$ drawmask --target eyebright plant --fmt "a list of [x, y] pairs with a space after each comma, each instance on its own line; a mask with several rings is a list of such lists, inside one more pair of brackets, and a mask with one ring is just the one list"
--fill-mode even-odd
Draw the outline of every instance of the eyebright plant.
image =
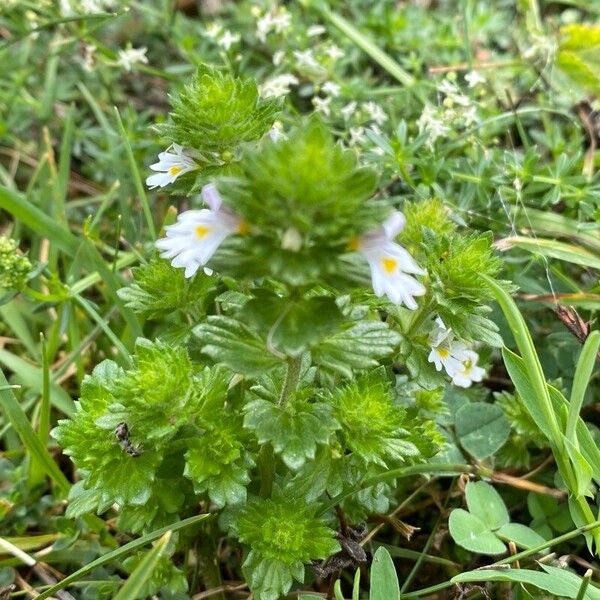
[[[220, 513], [219, 525], [243, 551], [242, 569], [256, 600], [275, 600], [305, 578], [306, 565], [321, 564], [316, 574], [325, 572], [328, 559], [342, 551], [341, 538], [346, 527], [361, 528], [369, 513], [385, 511], [395, 488], [388, 471], [430, 460], [445, 443], [432, 416], [444, 409], [440, 391], [449, 382], [465, 388], [486, 376], [476, 350], [481, 344], [499, 345], [496, 327], [487, 317], [489, 295], [479, 275], [496, 276], [500, 268], [487, 235], [464, 235], [438, 200], [395, 197], [378, 188], [378, 172], [361, 164], [355, 152], [344, 148], [318, 116], [298, 120], [282, 132], [271, 132], [279, 106], [276, 100], [259, 98], [256, 84], [205, 66], [173, 100], [171, 116], [160, 128], [169, 147], [151, 167], [148, 187], [189, 195], [188, 209], [180, 209], [175, 223], [170, 215], [146, 263], [133, 269], [133, 282], [119, 294], [129, 307], [152, 322], [147, 339], [139, 339], [129, 365], [106, 360], [84, 379], [75, 416], [60, 422], [53, 434], [79, 470], [80, 479], [71, 492], [68, 516], [116, 511], [120, 530], [146, 532], [201, 511]], [[171, 546], [171, 554], [185, 549], [190, 540], [180, 537]], [[175, 567], [164, 569], [168, 577], [179, 580]], [[336, 512], [329, 508], [335, 496], [340, 497]], [[203, 535], [220, 535], [212, 524]], [[342, 560], [359, 561], [360, 553]]]

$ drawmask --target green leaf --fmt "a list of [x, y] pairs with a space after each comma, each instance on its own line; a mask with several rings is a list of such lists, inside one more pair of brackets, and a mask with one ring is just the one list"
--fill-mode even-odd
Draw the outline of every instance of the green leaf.
[[598, 66], [600, 58], [600, 26], [592, 24], [573, 23], [560, 28], [560, 41], [556, 58], [557, 66], [563, 70], [573, 81], [583, 87], [586, 92], [593, 94], [600, 94], [600, 70]]
[[67, 228], [60, 224], [49, 215], [35, 206], [25, 197], [3, 186], [0, 186], [0, 208], [5, 210], [17, 220], [37, 233], [43, 238], [47, 238], [50, 242], [63, 251], [70, 257], [74, 257], [79, 246], [79, 241]]
[[186, 279], [183, 270], [173, 267], [168, 260], [154, 259], [147, 264], [133, 268], [134, 283], [125, 288], [121, 288], [118, 292], [119, 297], [134, 311], [148, 318], [156, 318], [165, 317], [177, 310], [188, 311], [196, 315], [203, 307], [203, 302], [209, 290], [214, 287], [214, 280], [200, 272], [193, 279]]
[[241, 424], [238, 420], [221, 415], [219, 425], [204, 433], [201, 437], [193, 438], [188, 441], [188, 449], [185, 454], [186, 463], [184, 473], [192, 482], [197, 493], [208, 492], [211, 499], [219, 508], [229, 504], [237, 504], [246, 500], [246, 487], [250, 480], [248, 469], [253, 464], [245, 448], [244, 439], [240, 434]]
[[585, 248], [564, 242], [536, 237], [537, 238], [519, 237], [504, 238], [500, 243], [502, 249], [519, 248], [544, 257], [553, 258], [575, 264], [596, 269], [600, 269], [600, 256], [593, 252]]
[[152, 550], [149, 551], [130, 575], [126, 582], [115, 596], [113, 600], [130, 600], [142, 597], [140, 594], [146, 583], [152, 576], [155, 568], [159, 560], [165, 551], [172, 535], [172, 531], [167, 531], [160, 539]]
[[238, 316], [240, 320], [263, 331], [264, 335], [269, 337], [271, 344], [280, 351], [292, 356], [298, 356], [308, 347], [319, 341], [325, 336], [335, 330], [342, 319], [342, 315], [333, 298], [323, 297], [302, 298], [297, 300], [286, 298], [263, 292], [245, 304]]
[[496, 490], [489, 484], [483, 481], [477, 482], [468, 482], [465, 489], [466, 500], [469, 512], [480, 519], [489, 529], [496, 530], [509, 523], [509, 515], [504, 502]]
[[483, 521], [474, 515], [462, 509], [454, 509], [450, 515], [449, 522], [449, 530], [452, 537], [457, 544], [470, 551], [482, 554], [495, 555], [501, 554], [506, 551], [506, 547]]
[[238, 78], [229, 73], [221, 72], [215, 68], [202, 65], [192, 79], [172, 101], [171, 121], [158, 127], [160, 133], [171, 141], [189, 148], [199, 151], [201, 162], [214, 163], [216, 154], [216, 164], [227, 160], [227, 154], [232, 152], [243, 143], [258, 139], [270, 129], [280, 108], [280, 100], [272, 98], [264, 99], [259, 97], [257, 86], [255, 80]]
[[295, 579], [302, 583], [304, 579], [304, 566], [300, 563], [296, 563], [292, 565], [287, 564], [275, 558], [262, 558], [251, 550], [243, 566], [243, 571], [247, 581], [248, 581], [254, 597], [258, 600], [278, 600], [289, 591]]
[[513, 541], [517, 547], [524, 549], [533, 548], [545, 542], [546, 540], [534, 530], [524, 525], [516, 523], [506, 523], [496, 531], [496, 535], [507, 542]]
[[297, 470], [303, 466], [307, 459], [314, 459], [318, 444], [327, 444], [332, 432], [340, 426], [331, 415], [332, 407], [324, 403], [311, 403], [300, 399], [296, 399], [281, 406], [266, 400], [256, 400], [249, 403], [244, 407], [244, 427], [254, 431], [259, 444], [271, 443], [275, 452], [280, 454], [286, 465], [293, 470]]
[[566, 430], [566, 437], [571, 444], [577, 445], [576, 430], [580, 412], [583, 404], [584, 396], [595, 366], [598, 350], [600, 346], [600, 331], [594, 330], [588, 337], [585, 342], [580, 354], [575, 371], [569, 406]]
[[[479, 569], [462, 573], [452, 578], [453, 583], [474, 583], [490, 581], [522, 583], [532, 585], [555, 596], [576, 599], [583, 582], [582, 578], [570, 571], [546, 565], [541, 565], [545, 572], [536, 571], [525, 569]], [[600, 589], [589, 586], [582, 600], [600, 600]]]
[[502, 409], [498, 406], [481, 402], [465, 404], [455, 414], [455, 430], [463, 448], [480, 461], [493, 454], [504, 445], [510, 433], [511, 426]]
[[133, 551], [144, 546], [153, 541], [159, 538], [169, 531], [174, 532], [184, 529], [212, 517], [210, 514], [203, 514], [194, 516], [159, 529], [151, 533], [145, 535], [101, 556], [85, 565], [56, 584], [47, 589], [36, 597], [40, 600], [45, 600], [57, 592], [82, 578], [89, 573], [102, 566], [113, 561], [118, 561]]
[[393, 561], [388, 551], [381, 545], [375, 553], [371, 566], [369, 600], [400, 600], [400, 592], [398, 579]]
[[2, 370], [0, 368], [0, 406], [27, 450], [34, 456], [37, 463], [44, 471], [57, 485], [63, 494], [67, 494], [70, 488], [70, 484], [62, 472], [36, 434], [29, 421], [25, 413], [15, 397], [8, 383]]
[[390, 386], [384, 369], [380, 368], [343, 387], [339, 387], [332, 393], [331, 400], [334, 416], [341, 425], [340, 434], [342, 445], [356, 457], [368, 464], [372, 463], [387, 468], [391, 464], [417, 460], [425, 456], [432, 456], [437, 449], [440, 439], [432, 422], [422, 420], [393, 402]]
[[396, 332], [392, 331], [385, 322], [375, 321], [363, 321], [325, 339], [313, 349], [313, 361], [323, 369], [351, 379], [354, 371], [363, 371], [377, 366], [379, 360], [392, 353], [394, 349], [400, 342], [401, 338]]
[[278, 364], [278, 359], [267, 351], [265, 342], [241, 322], [230, 317], [222, 316], [210, 316], [192, 331], [199, 339], [202, 345], [202, 351], [209, 356], [216, 362], [223, 363], [236, 372], [249, 375], [258, 375]]

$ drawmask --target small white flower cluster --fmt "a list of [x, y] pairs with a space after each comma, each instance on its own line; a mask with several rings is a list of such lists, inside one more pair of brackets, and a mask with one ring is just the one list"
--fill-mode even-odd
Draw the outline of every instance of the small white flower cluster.
[[[267, 37], [272, 31], [278, 34], [284, 33], [291, 26], [291, 15], [283, 8], [276, 8], [259, 17], [256, 24], [256, 36], [262, 43], [266, 43]], [[257, 11], [256, 16], [260, 16], [260, 12]]]
[[240, 41], [241, 37], [239, 33], [234, 33], [227, 29], [224, 30], [221, 24], [216, 22], [212, 22], [206, 27], [205, 32], [206, 37], [214, 41], [226, 51], [229, 51], [232, 46]]
[[148, 64], [148, 59], [146, 55], [147, 51], [147, 47], [133, 48], [130, 43], [127, 48], [119, 50], [117, 60], [118, 65], [122, 67], [126, 71], [130, 72], [135, 64]]
[[363, 150], [368, 150], [380, 155], [384, 153], [383, 149], [378, 146], [374, 146], [372, 142], [366, 135], [369, 131], [377, 135], [382, 135], [381, 126], [388, 121], [388, 116], [380, 105], [375, 102], [371, 101], [363, 103], [359, 106], [356, 101], [351, 101], [339, 111], [345, 121], [348, 121], [354, 117], [356, 117], [359, 124], [348, 129], [349, 134], [348, 145], [352, 147], [363, 146]]
[[80, 14], [92, 14], [110, 11], [114, 9], [116, 3], [115, 0], [60, 0], [59, 3], [60, 12], [63, 17], [68, 17]]
[[269, 79], [260, 87], [261, 96], [265, 98], [272, 97], [277, 97], [289, 94], [290, 92], [290, 86], [298, 85], [299, 81], [298, 78], [293, 75], [288, 73], [284, 73]]
[[485, 370], [477, 365], [479, 357], [477, 353], [468, 347], [464, 341], [455, 338], [453, 331], [445, 325], [441, 318], [437, 316], [434, 327], [429, 336], [429, 342], [431, 349], [428, 360], [435, 365], [437, 371], [445, 370], [454, 385], [465, 388], [470, 387], [473, 382], [481, 382], [485, 374]]
[[[426, 104], [417, 122], [420, 134], [426, 134], [428, 146], [432, 149], [438, 139], [446, 136], [453, 128], [460, 127], [467, 128], [477, 123], [479, 119], [477, 106], [469, 96], [461, 92], [455, 80], [453, 72], [438, 85], [438, 91], [443, 97], [440, 107], [435, 107], [430, 104]], [[464, 77], [470, 88], [479, 86], [486, 81], [478, 71], [471, 71]]]

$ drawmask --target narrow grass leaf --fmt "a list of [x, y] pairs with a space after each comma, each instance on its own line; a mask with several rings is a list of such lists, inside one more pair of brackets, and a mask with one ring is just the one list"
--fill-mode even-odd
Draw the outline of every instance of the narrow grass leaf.
[[11, 390], [2, 386], [8, 386], [8, 383], [2, 370], [0, 370], [0, 406], [24, 445], [31, 454], [34, 460], [43, 468], [45, 472], [57, 485], [63, 494], [67, 494], [70, 488], [70, 484], [45, 447], [40, 441], [32, 427], [25, 413]]
[[149, 533], [118, 548], [101, 556], [87, 564], [53, 586], [47, 589], [38, 596], [36, 600], [44, 600], [55, 594], [69, 585], [79, 580], [95, 569], [101, 566], [114, 561], [119, 561], [133, 551], [146, 545], [159, 538], [169, 531], [173, 532], [178, 531], [199, 523], [213, 516], [209, 514], [201, 514], [177, 522]]
[[130, 600], [134, 598], [138, 598], [141, 591], [146, 583], [152, 576], [155, 568], [159, 560], [164, 553], [167, 547], [172, 534], [172, 531], [167, 531], [160, 539], [154, 548], [147, 553], [139, 564], [133, 571], [125, 583], [114, 598], [114, 600]]

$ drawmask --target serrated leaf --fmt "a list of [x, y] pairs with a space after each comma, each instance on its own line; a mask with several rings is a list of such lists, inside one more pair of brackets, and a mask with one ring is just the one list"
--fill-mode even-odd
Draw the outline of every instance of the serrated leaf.
[[392, 353], [394, 349], [400, 342], [400, 336], [389, 328], [386, 323], [379, 321], [363, 321], [327, 338], [315, 347], [313, 351], [313, 361], [325, 370], [336, 372], [348, 378], [352, 378], [354, 371], [363, 371], [377, 366], [379, 360]]
[[193, 331], [202, 345], [202, 351], [209, 356], [216, 362], [225, 364], [233, 370], [242, 374], [257, 375], [279, 364], [278, 359], [267, 351], [265, 343], [260, 337], [239, 321], [230, 317], [222, 316], [209, 316], [205, 321], [196, 327]]
[[463, 448], [476, 458], [480, 460], [492, 455], [506, 442], [510, 433], [510, 423], [501, 408], [495, 405], [480, 402], [465, 404], [457, 412], [455, 418], [455, 430]]
[[183, 270], [173, 267], [169, 261], [160, 259], [154, 259], [147, 264], [133, 269], [134, 282], [128, 287], [118, 290], [118, 294], [128, 308], [148, 318], [166, 317], [173, 312], [180, 310], [197, 312], [202, 309], [202, 302], [210, 289], [214, 287], [214, 280], [207, 276], [201, 271], [193, 279], [185, 279]]
[[282, 459], [290, 469], [297, 470], [302, 467], [307, 459], [314, 459], [318, 444], [326, 444], [334, 430], [339, 428], [339, 424], [331, 415], [331, 407], [323, 403], [311, 403], [297, 400], [290, 402], [284, 406], [279, 406], [267, 400], [255, 400], [244, 407], [245, 417], [243, 426], [254, 431], [259, 444], [271, 443], [276, 453], [281, 454]]
[[302, 582], [304, 578], [304, 566], [300, 563], [289, 565], [276, 559], [268, 558], [262, 558], [255, 553], [251, 551], [243, 565], [243, 570], [247, 580], [249, 581], [251, 590], [256, 600], [278, 600], [289, 591], [295, 579]]
[[188, 449], [185, 454], [186, 465], [183, 474], [191, 480], [197, 493], [207, 492], [212, 501], [220, 508], [228, 504], [237, 504], [246, 500], [246, 487], [250, 480], [248, 468], [253, 464], [246, 452], [243, 441], [237, 433], [240, 425], [237, 421], [228, 423], [224, 423], [200, 437], [188, 440]]
[[491, 555], [503, 554], [506, 550], [505, 546], [481, 519], [463, 509], [454, 509], [450, 515], [449, 522], [449, 527], [450, 533], [455, 542], [464, 548], [473, 552]]
[[257, 327], [270, 337], [272, 345], [282, 352], [292, 356], [296, 356], [334, 330], [342, 319], [342, 315], [333, 298], [323, 297], [302, 298], [295, 300], [281, 297], [268, 293], [263, 293], [246, 303], [238, 316], [243, 322]]
[[561, 28], [560, 33], [560, 41], [557, 56], [557, 65], [575, 82], [583, 87], [587, 92], [596, 94], [600, 92], [600, 70], [598, 66], [600, 59], [600, 26], [588, 24], [573, 23]]
[[[171, 141], [196, 150], [208, 165], [218, 165], [237, 147], [245, 142], [258, 139], [269, 130], [280, 108], [280, 100], [272, 98], [260, 99], [255, 81], [251, 79], [241, 79], [208, 66], [201, 66], [191, 81], [172, 101], [171, 121], [158, 127], [160, 132]], [[214, 153], [220, 153], [215, 158]]]
[[470, 513], [477, 517], [491, 530], [495, 530], [509, 523], [509, 515], [504, 502], [496, 490], [489, 484], [483, 481], [476, 482], [468, 482], [465, 488], [465, 493], [467, 505]]

